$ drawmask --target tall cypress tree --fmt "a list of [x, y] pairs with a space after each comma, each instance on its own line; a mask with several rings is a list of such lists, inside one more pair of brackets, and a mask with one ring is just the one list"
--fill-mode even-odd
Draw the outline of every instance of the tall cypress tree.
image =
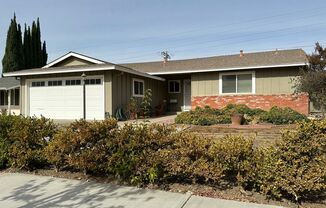
[[32, 62], [31, 64], [32, 59], [31, 52], [31, 36], [30, 27], [27, 28], [26, 24], [25, 23], [24, 37], [23, 46], [24, 54], [25, 64], [25, 68], [28, 69], [32, 67]]
[[34, 20], [32, 24], [31, 35], [31, 56], [32, 58], [31, 63], [31, 67], [33, 68], [38, 66], [38, 56], [39, 58], [37, 51], [37, 27], [35, 22]]
[[32, 23], [32, 28], [28, 27], [25, 23], [24, 34], [24, 38], [22, 35], [21, 27], [16, 21], [16, 17], [15, 15], [11, 22], [10, 26], [8, 30], [6, 48], [5, 54], [2, 62], [3, 64], [3, 72], [7, 72], [19, 70], [21, 69], [38, 68], [46, 65], [47, 60], [48, 56], [46, 50], [46, 42], [41, 43], [41, 32], [39, 18]]
[[48, 56], [46, 49], [46, 43], [44, 40], [42, 48], [42, 66], [46, 65]]
[[16, 20], [16, 16], [15, 14], [13, 19], [11, 19], [11, 23], [8, 30], [6, 44], [5, 53], [2, 61], [3, 71], [4, 72], [10, 72], [22, 69], [24, 68], [24, 58], [22, 44], [22, 36], [21, 32], [20, 25], [17, 24]]
[[37, 57], [34, 58], [37, 58], [37, 67], [41, 67], [43, 66], [42, 64], [43, 60], [42, 55], [43, 57], [42, 51], [42, 47], [41, 36], [40, 27], [39, 18], [37, 18], [36, 33], [37, 37], [36, 38], [36, 42], [37, 40], [36, 45]]

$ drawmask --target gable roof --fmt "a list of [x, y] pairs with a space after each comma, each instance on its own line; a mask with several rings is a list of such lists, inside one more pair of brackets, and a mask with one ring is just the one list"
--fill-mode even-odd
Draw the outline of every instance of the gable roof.
[[20, 87], [20, 81], [18, 80], [14, 77], [3, 77], [5, 78], [0, 78], [0, 90], [8, 90]]
[[88, 56], [74, 52], [71, 51], [66, 54], [52, 61], [46, 65], [41, 68], [48, 68], [53, 66], [69, 58], [74, 57], [91, 63], [96, 64], [103, 64], [108, 63], [108, 62], [101, 60]]
[[153, 75], [173, 74], [190, 73], [198, 72], [217, 71], [239, 70], [261, 68], [285, 67], [294, 66], [304, 66], [308, 61], [305, 52], [301, 49], [294, 49], [292, 50], [280, 50], [260, 52], [250, 53], [245, 53], [242, 57], [238, 54], [234, 55], [217, 56], [211, 57], [168, 61], [166, 64], [161, 61], [154, 62], [132, 63], [121, 64], [121, 65], [143, 72]]

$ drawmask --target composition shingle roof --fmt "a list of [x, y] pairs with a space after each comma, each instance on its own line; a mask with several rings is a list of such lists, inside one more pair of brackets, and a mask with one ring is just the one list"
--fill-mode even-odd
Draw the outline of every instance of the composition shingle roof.
[[20, 86], [20, 81], [18, 80], [14, 77], [3, 77], [5, 78], [0, 78], [0, 90], [7, 90], [16, 88]]
[[[167, 73], [190, 73], [195, 71], [197, 72], [211, 70], [221, 70], [235, 69], [256, 68], [260, 68], [276, 66], [284, 66], [303, 65], [308, 62], [305, 52], [301, 49], [295, 49], [291, 50], [283, 50], [249, 53], [245, 53], [241, 58], [239, 54], [233, 55], [218, 56], [192, 59], [167, 61], [169, 62], [163, 64], [163, 61], [119, 64], [117, 65], [107, 62], [103, 64], [80, 65], [76, 66], [70, 66], [30, 69], [17, 71], [15, 72], [5, 73], [4, 76], [18, 76], [42, 74], [62, 73], [73, 72], [104, 70], [115, 69], [126, 70], [131, 73], [139, 73], [140, 76], [151, 76], [147, 74], [157, 75]], [[154, 76], [150, 78], [159, 78]]]
[[221, 69], [239, 68], [239, 69], [247, 67], [255, 68], [256, 67], [258, 68], [264, 66], [276, 66], [287, 65], [304, 64], [308, 62], [305, 52], [301, 49], [295, 49], [291, 50], [280, 50], [261, 52], [249, 53], [245, 53], [241, 58], [239, 54], [233, 55], [217, 56], [211, 57], [169, 61], [164, 64], [163, 61], [137, 63], [133, 63], [119, 64], [129, 68], [131, 68], [143, 72], [155, 74], [165, 73], [169, 73], [186, 72], [214, 69], [218, 70]]
[[22, 70], [6, 73], [3, 74], [4, 77], [12, 77], [16, 76], [16, 77], [29, 75], [56, 74], [68, 73], [81, 72], [98, 71], [113, 70], [117, 70], [141, 76], [159, 80], [165, 80], [162, 78], [157, 76], [153, 76], [148, 74], [144, 72], [138, 71], [131, 68], [126, 67], [109, 63], [110, 64], [106, 63], [107, 64], [100, 64], [82, 65], [68, 66], [56, 67], [42, 68], [38, 68]]

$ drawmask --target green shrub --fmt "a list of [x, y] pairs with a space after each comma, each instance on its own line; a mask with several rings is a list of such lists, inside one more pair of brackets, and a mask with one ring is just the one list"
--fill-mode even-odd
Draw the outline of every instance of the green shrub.
[[241, 136], [232, 136], [228, 135], [214, 142], [210, 148], [209, 153], [216, 163], [220, 164], [223, 168], [223, 174], [226, 180], [233, 182], [239, 181], [240, 184], [247, 176], [251, 170], [251, 163], [254, 157], [253, 139], [249, 138], [245, 138]]
[[287, 107], [283, 108], [275, 106], [269, 110], [269, 111], [262, 114], [261, 119], [262, 121], [270, 123], [279, 125], [280, 124], [292, 124], [296, 122], [296, 121], [307, 120], [307, 118], [305, 115], [298, 113], [300, 112], [295, 111], [292, 109]]
[[234, 112], [245, 115], [251, 116], [255, 116], [260, 115], [260, 114], [266, 112], [263, 110], [258, 108], [254, 109], [250, 108], [244, 104], [228, 104], [223, 110], [225, 113], [230, 115]]
[[107, 155], [110, 150], [107, 145], [107, 142], [113, 139], [115, 135], [115, 130], [117, 127], [117, 121], [114, 119], [109, 119], [102, 121], [98, 121], [88, 122], [84, 120], [76, 121], [66, 128], [54, 135], [54, 138], [50, 142], [48, 146], [45, 150], [46, 157], [50, 163], [56, 166], [57, 171], [65, 167], [71, 167], [74, 169], [82, 171], [85, 173], [89, 171], [95, 173], [104, 173], [107, 160]]
[[295, 121], [307, 120], [306, 116], [297, 112], [290, 108], [271, 107], [270, 111], [265, 111], [261, 109], [252, 109], [247, 106], [243, 104], [235, 105], [237, 104], [228, 104], [225, 108], [221, 109], [214, 109], [207, 106], [204, 108], [197, 107], [195, 110], [190, 111], [181, 113], [176, 117], [175, 122], [179, 124], [207, 125], [222, 124], [226, 124], [231, 123], [231, 116], [235, 113], [243, 114], [245, 119], [245, 124], [252, 123], [265, 122], [272, 123], [277, 125], [282, 124], [291, 124], [297, 122]]
[[211, 107], [207, 106], [204, 108], [200, 108], [198, 107], [194, 110], [189, 111], [187, 112], [183, 112], [176, 117], [175, 122], [181, 124], [205, 125], [222, 124], [224, 124], [231, 123], [231, 119], [229, 115], [224, 114], [222, 110], [210, 108]]
[[173, 142], [165, 148], [158, 151], [159, 158], [162, 158], [162, 165], [164, 169], [165, 176], [167, 180], [178, 181], [186, 181], [191, 182], [200, 181], [213, 182], [218, 183], [223, 176], [223, 168], [220, 163], [216, 163], [216, 161], [209, 153], [209, 151], [211, 144], [209, 139], [200, 138], [191, 134], [185, 133], [176, 133], [170, 136]]
[[47, 143], [53, 136], [57, 129], [53, 122], [48, 119], [43, 118], [27, 117], [16, 117], [15, 121], [11, 123], [11, 130], [8, 135], [7, 135], [11, 143], [8, 149], [9, 162], [12, 167], [23, 169], [33, 169], [41, 167], [46, 164], [46, 160], [44, 157], [43, 150]]
[[72, 145], [73, 137], [75, 136], [73, 131], [69, 128], [64, 128], [57, 132], [53, 137], [45, 148], [44, 151], [44, 156], [50, 164], [54, 165], [55, 171], [59, 171], [65, 168], [69, 167], [69, 161], [68, 163], [69, 156], [72, 151]]
[[13, 128], [14, 122], [17, 122], [18, 116], [15, 116], [3, 114], [1, 115], [0, 116], [0, 169], [3, 169], [7, 167], [8, 165], [9, 158], [8, 155], [8, 150], [11, 144], [10, 138], [9, 137], [9, 133], [14, 130]]
[[110, 151], [109, 160], [107, 167], [108, 172], [117, 176], [120, 178], [136, 183], [152, 183], [158, 179], [162, 174], [160, 158], [156, 156], [158, 150], [167, 147], [172, 141], [170, 135], [174, 133], [174, 128], [163, 125], [135, 124], [126, 124], [118, 130], [116, 137], [108, 143]]
[[264, 193], [278, 198], [285, 197], [297, 201], [304, 199], [318, 198], [326, 189], [326, 121], [312, 121], [310, 122], [300, 122], [295, 131], [286, 131], [282, 136], [282, 140], [275, 145], [268, 148], [264, 148], [257, 151], [256, 158], [256, 164], [252, 171], [249, 181], [260, 191]]

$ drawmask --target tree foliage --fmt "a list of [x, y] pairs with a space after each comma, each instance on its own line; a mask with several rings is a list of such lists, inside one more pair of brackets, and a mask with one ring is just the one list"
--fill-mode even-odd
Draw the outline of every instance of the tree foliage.
[[2, 61], [3, 67], [3, 72], [10, 72], [20, 70], [22, 69], [37, 68], [41, 67], [45, 65], [47, 61], [46, 43], [41, 41], [41, 35], [39, 19], [35, 22], [34, 20], [31, 28], [25, 24], [24, 35], [22, 36], [21, 26], [17, 23], [15, 14], [8, 29], [5, 54]]
[[15, 14], [14, 17], [11, 21], [7, 34], [7, 36], [5, 52], [2, 62], [3, 68], [3, 72], [9, 72], [19, 70], [24, 68], [24, 61], [23, 56], [24, 58], [23, 52], [21, 34], [21, 29], [19, 24], [17, 24], [16, 18]]
[[325, 69], [326, 65], [326, 48], [324, 48], [317, 42], [315, 46], [315, 53], [308, 55], [309, 65], [304, 69], [302, 69], [300, 75], [296, 81], [296, 91], [301, 92], [308, 93], [310, 99], [313, 103], [315, 107], [320, 108], [322, 112], [324, 118], [324, 114], [326, 107], [326, 73]]

